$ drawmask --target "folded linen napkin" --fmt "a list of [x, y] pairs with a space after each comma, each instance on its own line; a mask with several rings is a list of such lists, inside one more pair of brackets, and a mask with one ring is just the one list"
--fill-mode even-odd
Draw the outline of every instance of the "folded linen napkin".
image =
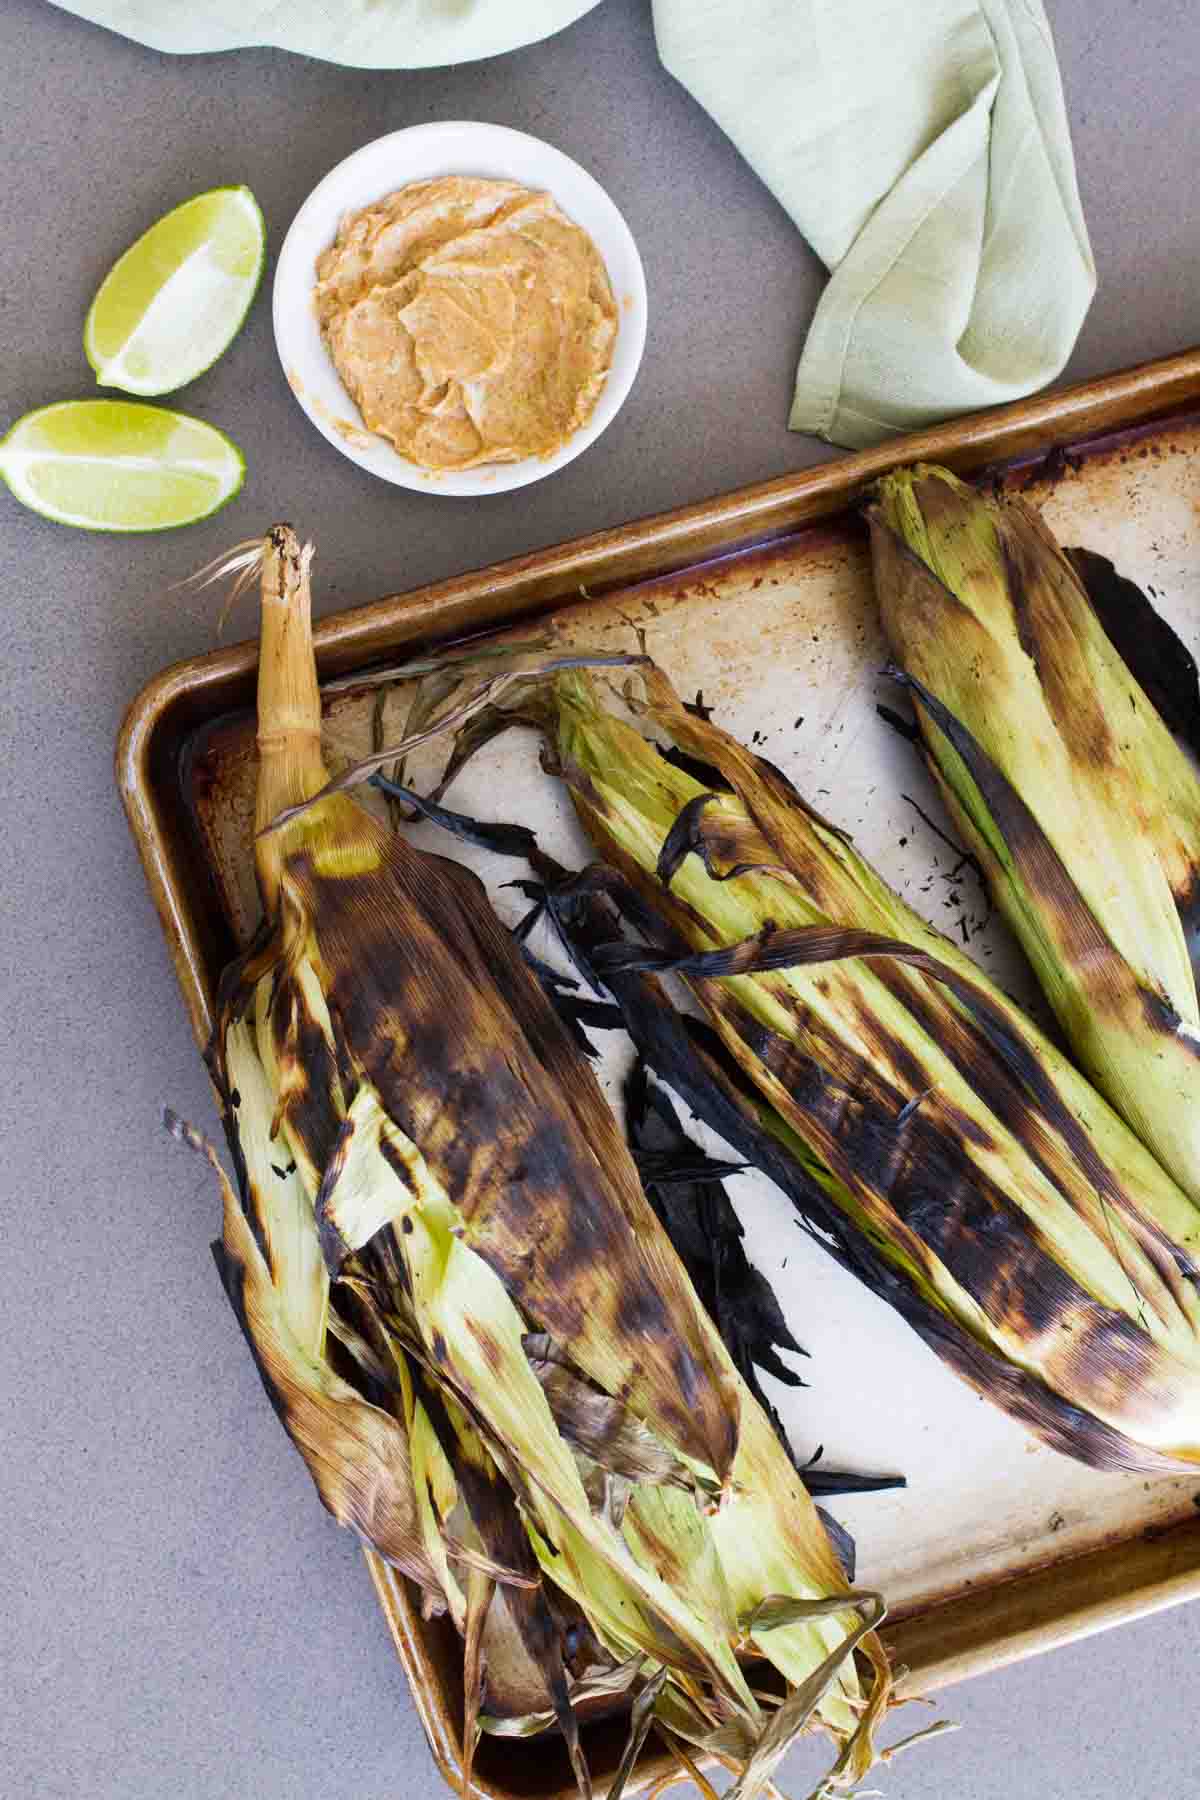
[[772, 190], [831, 272], [802, 351], [789, 425], [849, 447], [862, 447], [956, 414], [1025, 396], [1056, 377], [1071, 352], [1095, 288], [1095, 270], [1080, 201], [1056, 56], [1042, 0], [738, 0], [653, 0], [661, 60], [715, 118]]
[[367, 68], [411, 68], [447, 65], [495, 55], [540, 40], [573, 22], [597, 4], [599, 0], [53, 0], [64, 9], [156, 49], [176, 53], [208, 52], [267, 44], [341, 64]]

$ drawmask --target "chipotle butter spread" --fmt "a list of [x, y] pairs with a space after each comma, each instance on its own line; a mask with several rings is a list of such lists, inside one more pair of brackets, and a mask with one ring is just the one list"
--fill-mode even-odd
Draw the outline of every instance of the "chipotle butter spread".
[[590, 417], [607, 376], [618, 328], [617, 307], [604, 263], [591, 237], [562, 213], [549, 195], [505, 181], [451, 176], [411, 184], [344, 219], [334, 244], [317, 261], [316, 305], [321, 330], [338, 371], [369, 429], [387, 438], [404, 457], [426, 469], [443, 470], [550, 455]]

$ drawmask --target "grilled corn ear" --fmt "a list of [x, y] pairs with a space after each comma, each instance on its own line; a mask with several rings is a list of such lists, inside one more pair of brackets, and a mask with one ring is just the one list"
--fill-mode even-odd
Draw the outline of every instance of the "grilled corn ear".
[[942, 468], [919, 466], [885, 478], [869, 514], [875, 579], [886, 634], [912, 692], [930, 764], [959, 831], [982, 865], [996, 903], [1017, 935], [1081, 1065], [1177, 1182], [1200, 1203], [1200, 1015], [1195, 968], [1200, 946], [1200, 778], [1100, 624], [1078, 572], [1036, 513], [1018, 498], [984, 498]]
[[[646, 666], [632, 720], [585, 674], [562, 675], [519, 702], [524, 719], [537, 715], [592, 845], [636, 900], [637, 923], [668, 945], [664, 954], [616, 950], [594, 964], [610, 973], [675, 968], [691, 986], [740, 1078], [724, 1096], [735, 1121], [711, 1119], [745, 1153], [777, 1173], [851, 1266], [897, 1306], [963, 1376], [1058, 1448], [1100, 1467], [1179, 1469], [1200, 1462], [1200, 1211], [1079, 1072], [973, 963], [893, 894], [836, 828], [813, 812], [779, 772], [682, 706], [664, 674]], [[652, 1062], [661, 1046], [644, 1028], [639, 1041]], [[650, 733], [684, 753], [668, 761]]]
[[[330, 784], [320, 750], [320, 707], [310, 633], [309, 554], [280, 526], [264, 544], [256, 858], [266, 917], [258, 936], [222, 980], [210, 1060], [240, 1190], [223, 1181], [226, 1234], [218, 1256], [269, 1392], [328, 1504], [448, 1610], [464, 1636], [466, 1775], [478, 1729], [555, 1718], [566, 1736], [582, 1794], [589, 1790], [573, 1702], [608, 1688], [635, 1697], [635, 1738], [648, 1718], [729, 1760], [747, 1800], [765, 1786], [777, 1745], [815, 1716], [841, 1743], [838, 1772], [854, 1779], [871, 1765], [873, 1728], [890, 1692], [876, 1597], [850, 1592], [801, 1479], [735, 1369], [645, 1197], [633, 1160], [588, 1066], [471, 873], [415, 848]], [[792, 1697], [786, 1714], [768, 1715], [748, 1686], [740, 1660], [752, 1645], [782, 1672]], [[362, 1453], [344, 1423], [367, 1420]], [[512, 1674], [508, 1696], [492, 1683], [500, 1667]], [[292, 1332], [281, 1350], [277, 1316]]]

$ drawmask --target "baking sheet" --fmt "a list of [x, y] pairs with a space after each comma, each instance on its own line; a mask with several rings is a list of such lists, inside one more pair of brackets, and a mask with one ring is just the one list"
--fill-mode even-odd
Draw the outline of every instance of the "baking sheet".
[[[743, 1175], [729, 1182], [753, 1259], [771, 1280], [809, 1360], [796, 1364], [808, 1386], [796, 1391], [764, 1378], [801, 1456], [821, 1447], [830, 1466], [903, 1472], [910, 1482], [905, 1492], [834, 1500], [830, 1507], [859, 1539], [861, 1581], [885, 1588], [895, 1611], [906, 1611], [1195, 1515], [1200, 1477], [1158, 1480], [1093, 1472], [1041, 1446], [947, 1371], [893, 1312], [808, 1239], [777, 1190], [757, 1175]], [[852, 519], [571, 606], [553, 616], [572, 641], [604, 649], [637, 648], [638, 632], [686, 696], [701, 694], [717, 720], [778, 763], [814, 804], [847, 830], [883, 875], [925, 916], [962, 942], [1025, 1003], [1037, 1005], [1021, 962], [967, 870], [950, 879], [957, 858], [905, 798], [907, 794], [942, 830], [949, 827], [916, 755], [875, 713], [878, 700], [897, 700], [881, 673], [887, 657], [875, 614], [865, 539]], [[1192, 421], [1137, 432], [1076, 462], [1057, 458], [1009, 477], [1040, 505], [1060, 540], [1101, 551], [1145, 588], [1195, 652], [1200, 650], [1200, 424]], [[244, 941], [258, 916], [249, 857], [253, 778], [252, 723], [245, 714], [206, 728], [192, 744], [187, 773], [196, 822], [235, 934]], [[573, 866], [588, 852], [557, 785], [540, 772], [533, 739], [515, 732], [491, 747], [454, 784], [448, 803], [483, 816], [517, 817], [535, 826], [545, 847]], [[330, 700], [327, 747], [334, 765], [369, 750], [374, 693], [366, 689]], [[502, 885], [524, 870], [418, 825], [413, 839], [468, 862], [484, 877], [501, 917], [513, 922], [525, 903]], [[623, 1038], [611, 1033], [603, 1041], [602, 1082], [614, 1095], [628, 1060]], [[389, 700], [389, 718], [398, 736], [405, 699]]]

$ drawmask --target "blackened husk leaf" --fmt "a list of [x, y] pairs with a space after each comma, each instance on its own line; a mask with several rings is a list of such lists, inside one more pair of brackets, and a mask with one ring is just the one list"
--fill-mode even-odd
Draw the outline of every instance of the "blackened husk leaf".
[[911, 744], [919, 744], [920, 736], [918, 727], [911, 717], [907, 718], [885, 703], [876, 703], [875, 712], [898, 735]]
[[[757, 1381], [756, 1364], [790, 1386], [802, 1385], [796, 1373], [779, 1359], [779, 1348], [806, 1355], [791, 1333], [770, 1284], [746, 1257], [741, 1224], [721, 1182], [710, 1178], [664, 1179], [661, 1165], [675, 1161], [690, 1168], [697, 1154], [664, 1090], [650, 1083], [644, 1059], [639, 1057], [625, 1083], [624, 1098], [627, 1130], [646, 1193], [744, 1379], [770, 1415], [783, 1442], [787, 1441], [779, 1420]], [[649, 1157], [659, 1164], [659, 1174], [647, 1173]]]
[[369, 778], [369, 783], [390, 797], [403, 801], [424, 817], [466, 843], [502, 855], [527, 857], [536, 842], [532, 829], [520, 825], [482, 821], [440, 805], [411, 788], [403, 785], [378, 772]]
[[1139, 585], [1119, 573], [1108, 558], [1085, 548], [1076, 547], [1065, 551], [1084, 586], [1089, 601], [1109, 639], [1170, 730], [1185, 741], [1196, 755], [1200, 756], [1200, 672], [1189, 650]]
[[[847, 1581], [853, 1584], [857, 1569], [857, 1545], [854, 1537], [825, 1507], [817, 1505], [816, 1510], [829, 1536]], [[906, 1485], [904, 1479], [883, 1479], [875, 1485], [882, 1488]], [[805, 1484], [808, 1487], [808, 1477], [804, 1474]]]
[[653, 1182], [662, 1186], [683, 1185], [699, 1182], [720, 1182], [730, 1176], [745, 1172], [746, 1163], [725, 1161], [711, 1157], [694, 1145], [690, 1150], [680, 1152], [678, 1157], [666, 1152], [656, 1151], [635, 1151], [635, 1161], [643, 1178], [643, 1183]]
[[717, 770], [707, 763], [674, 745], [660, 746], [660, 753], [666, 761], [690, 774], [707, 787], [728, 790], [728, 784]]
[[[1082, 547], [1065, 552], [1081, 580], [1089, 602], [1108, 638], [1171, 732], [1180, 738], [1200, 759], [1200, 671], [1193, 656], [1147, 595], [1133, 581], [1119, 573], [1108, 559]], [[1188, 894], [1175, 892], [1195, 981], [1200, 987], [1200, 883], [1197, 879]]]
[[600, 1054], [588, 1034], [588, 1028], [609, 1030], [622, 1028], [622, 1020], [619, 1009], [613, 1004], [579, 993], [579, 983], [545, 963], [529, 949], [527, 941], [519, 932], [514, 933], [527, 966], [536, 977], [545, 994], [580, 1051], [594, 1061]]

